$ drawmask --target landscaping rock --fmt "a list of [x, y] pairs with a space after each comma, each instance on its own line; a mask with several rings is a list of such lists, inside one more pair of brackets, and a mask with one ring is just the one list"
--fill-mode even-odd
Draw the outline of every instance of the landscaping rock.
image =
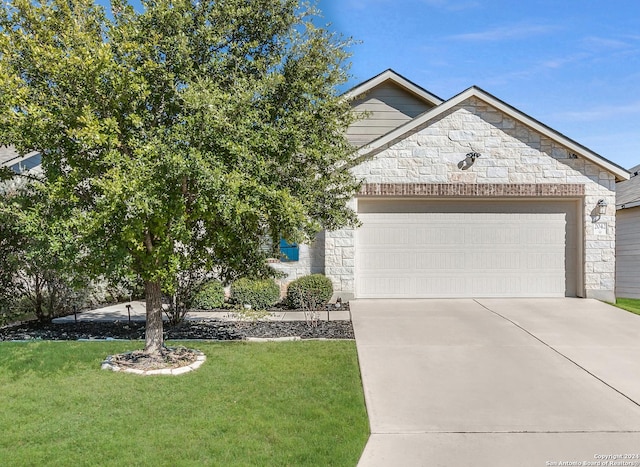
[[[352, 324], [350, 321], [319, 321], [316, 326], [312, 326], [303, 321], [280, 321], [234, 322], [215, 320], [204, 320], [202, 321], [187, 321], [173, 327], [165, 326], [165, 340], [241, 340], [248, 337], [269, 338], [292, 337], [298, 336], [302, 339], [354, 339]], [[57, 324], [50, 323], [28, 322], [0, 329], [0, 341], [53, 340], [88, 340], [105, 339], [142, 340], [145, 336], [145, 327], [143, 322], [84, 322]]]

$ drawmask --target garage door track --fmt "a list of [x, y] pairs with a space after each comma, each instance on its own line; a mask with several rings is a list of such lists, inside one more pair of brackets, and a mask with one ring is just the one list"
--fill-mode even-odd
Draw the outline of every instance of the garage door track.
[[367, 300], [352, 301], [351, 307], [365, 395], [372, 433], [359, 464], [363, 466], [462, 466], [466, 465], [517, 466], [581, 465], [604, 465], [616, 456], [627, 455], [631, 464], [607, 464], [612, 465], [640, 465], [640, 317], [596, 300], [559, 299]]

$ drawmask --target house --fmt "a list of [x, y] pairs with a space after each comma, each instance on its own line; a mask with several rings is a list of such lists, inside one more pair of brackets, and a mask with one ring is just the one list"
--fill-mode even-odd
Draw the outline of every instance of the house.
[[[17, 174], [23, 174], [28, 172], [30, 176], [37, 176], [42, 173], [41, 154], [34, 151], [22, 156], [11, 146], [0, 145], [0, 170], [4, 170], [8, 169]], [[0, 196], [14, 191], [19, 186], [26, 181], [17, 177], [13, 177], [8, 180], [0, 181]]]
[[11, 146], [0, 145], [0, 168], [8, 167], [9, 168], [16, 173], [20, 173], [39, 168], [41, 164], [41, 154], [35, 150], [25, 155], [21, 155]]
[[389, 69], [345, 93], [355, 111], [367, 117], [350, 126], [347, 136], [358, 149], [359, 164], [351, 170], [364, 181], [362, 190], [351, 202], [362, 223], [361, 228], [322, 232], [312, 245], [300, 245], [299, 260], [276, 265], [292, 280], [304, 274], [319, 272], [331, 277], [336, 295], [343, 298], [582, 297], [613, 300], [615, 285], [615, 183], [630, 178], [626, 170], [474, 85], [445, 101]]
[[633, 298], [640, 298], [640, 179], [638, 175], [640, 171], [640, 165], [629, 169], [632, 175], [629, 180], [619, 182], [616, 186], [616, 290], [616, 297]]

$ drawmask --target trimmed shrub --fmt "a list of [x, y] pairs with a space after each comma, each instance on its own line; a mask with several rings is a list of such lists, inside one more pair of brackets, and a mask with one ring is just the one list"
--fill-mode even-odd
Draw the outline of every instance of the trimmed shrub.
[[280, 298], [280, 288], [273, 279], [256, 279], [240, 278], [231, 285], [231, 297], [235, 303], [241, 306], [248, 304], [255, 310], [263, 310], [272, 306], [278, 302]]
[[290, 307], [295, 308], [315, 309], [326, 304], [330, 299], [333, 293], [333, 288], [331, 280], [322, 274], [313, 274], [301, 277], [293, 281], [288, 285], [287, 296], [287, 300]]
[[225, 297], [224, 288], [221, 282], [217, 280], [212, 280], [203, 284], [199, 291], [195, 295], [191, 304], [191, 307], [195, 309], [209, 310], [223, 307]]

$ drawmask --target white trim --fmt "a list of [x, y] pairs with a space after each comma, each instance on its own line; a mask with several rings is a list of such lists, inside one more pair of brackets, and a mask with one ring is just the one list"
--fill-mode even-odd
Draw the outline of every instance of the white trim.
[[4, 167], [10, 167], [18, 163], [24, 162], [25, 161], [39, 154], [39, 152], [37, 151], [33, 151], [21, 156], [22, 155], [16, 154], [16, 155], [10, 159], [7, 160], [3, 162], [0, 165]]
[[624, 203], [617, 205], [616, 206], [616, 210], [627, 209], [636, 207], [640, 206], [640, 200], [636, 200], [638, 201], [627, 202], [629, 203]]
[[357, 86], [344, 94], [344, 97], [348, 99], [353, 99], [368, 92], [386, 81], [391, 81], [400, 87], [406, 90], [432, 105], [437, 106], [444, 102], [439, 98], [418, 86], [390, 69]]

